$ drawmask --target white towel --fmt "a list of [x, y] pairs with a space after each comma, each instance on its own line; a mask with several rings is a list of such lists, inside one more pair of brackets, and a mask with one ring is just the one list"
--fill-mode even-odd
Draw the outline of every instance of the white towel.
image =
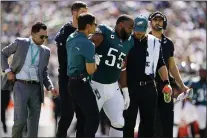
[[147, 47], [148, 56], [146, 58], [146, 62], [149, 62], [149, 66], [145, 66], [145, 73], [146, 75], [150, 75], [152, 74], [156, 75], [156, 70], [159, 58], [160, 50], [161, 43], [160, 42], [155, 36], [148, 34], [147, 39], [148, 37], [148, 49]]

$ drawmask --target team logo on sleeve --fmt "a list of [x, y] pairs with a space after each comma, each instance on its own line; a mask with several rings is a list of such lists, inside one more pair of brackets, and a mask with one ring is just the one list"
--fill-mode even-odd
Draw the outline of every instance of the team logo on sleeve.
[[114, 35], [112, 33], [111, 35], [111, 39], [114, 39]]

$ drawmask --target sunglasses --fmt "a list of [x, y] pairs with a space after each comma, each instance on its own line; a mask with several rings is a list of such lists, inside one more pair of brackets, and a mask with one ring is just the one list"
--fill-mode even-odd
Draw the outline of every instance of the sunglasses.
[[47, 39], [49, 37], [45, 35], [41, 35], [40, 38], [41, 39], [45, 39], [43, 38]]
[[91, 24], [97, 26], [97, 23], [93, 23]]
[[[47, 39], [49, 37], [45, 35], [40, 35], [40, 38], [41, 39], [45, 39], [43, 38]], [[35, 35], [39, 36], [39, 35], [35, 34]]]

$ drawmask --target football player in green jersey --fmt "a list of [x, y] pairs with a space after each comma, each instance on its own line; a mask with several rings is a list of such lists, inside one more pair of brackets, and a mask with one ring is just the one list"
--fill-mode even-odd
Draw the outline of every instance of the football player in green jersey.
[[122, 129], [124, 125], [123, 111], [129, 107], [130, 101], [129, 97], [128, 88], [123, 88], [123, 97], [119, 89], [118, 81], [120, 77], [120, 73], [122, 69], [122, 65], [125, 58], [131, 48], [134, 44], [133, 40], [131, 36], [134, 25], [134, 22], [132, 17], [128, 15], [121, 15], [116, 22], [115, 28], [113, 29], [108, 26], [103, 24], [99, 25], [97, 33], [93, 34], [90, 38], [95, 44], [96, 48], [96, 53], [100, 61], [99, 65], [97, 67], [97, 71], [93, 75], [91, 84], [95, 94], [96, 94], [97, 98], [98, 105], [100, 110], [103, 108], [111, 123], [111, 126], [109, 134], [110, 137], [123, 137], [123, 131]]
[[193, 102], [195, 103], [197, 109], [198, 115], [198, 121], [200, 130], [200, 134], [201, 138], [206, 138], [207, 136], [207, 125], [206, 127], [207, 121], [206, 117], [207, 113], [206, 114], [207, 106], [207, 74], [206, 65], [205, 67], [201, 67], [199, 71], [200, 80], [197, 82], [192, 82], [190, 86], [193, 88], [194, 92], [193, 98]]

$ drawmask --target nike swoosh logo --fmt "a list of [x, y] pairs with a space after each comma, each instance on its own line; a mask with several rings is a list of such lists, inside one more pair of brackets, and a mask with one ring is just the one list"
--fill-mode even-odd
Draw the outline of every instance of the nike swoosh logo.
[[75, 47], [79, 52], [80, 48], [76, 47]]

